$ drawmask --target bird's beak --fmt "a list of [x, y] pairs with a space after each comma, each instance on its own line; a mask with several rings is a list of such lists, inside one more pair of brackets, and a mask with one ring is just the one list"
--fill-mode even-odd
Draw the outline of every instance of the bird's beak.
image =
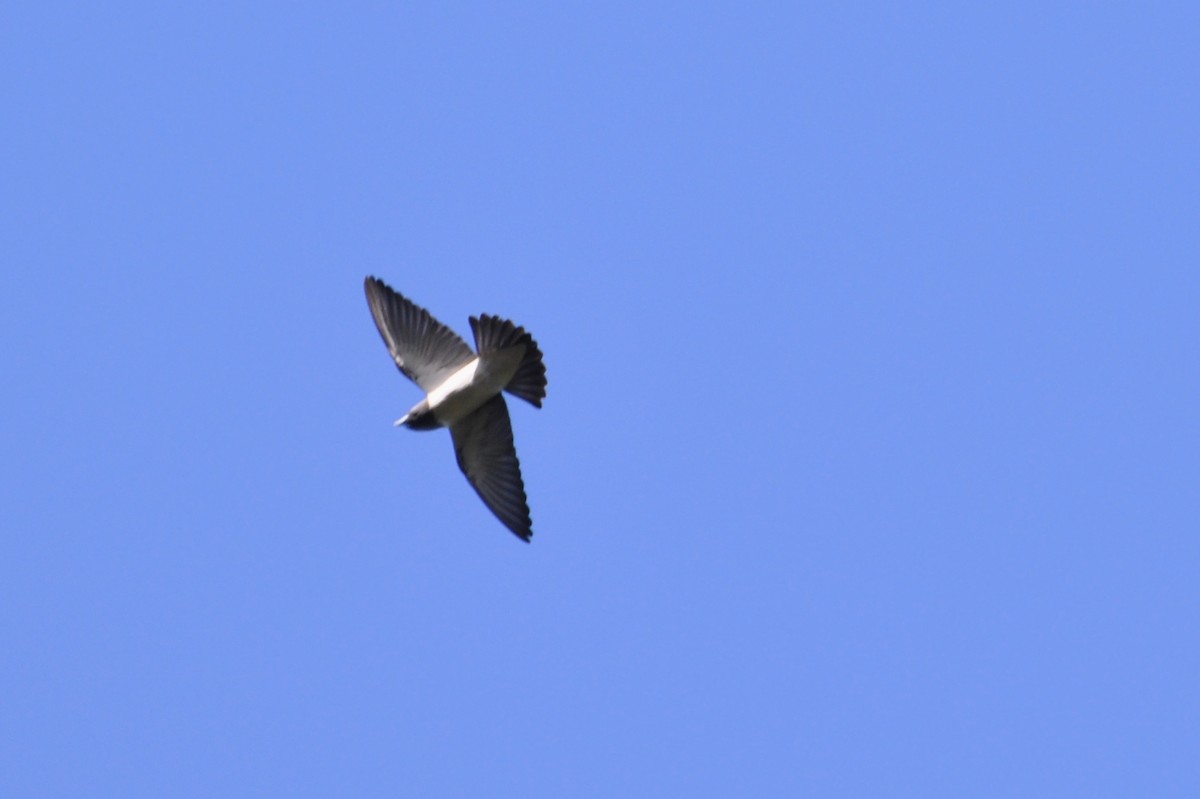
[[394, 426], [397, 427], [404, 425], [407, 420], [409, 415], [407, 414], [394, 422]]

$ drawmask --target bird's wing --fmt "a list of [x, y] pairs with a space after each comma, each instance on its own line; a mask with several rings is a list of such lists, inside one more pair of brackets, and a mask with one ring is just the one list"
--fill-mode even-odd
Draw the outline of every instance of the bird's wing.
[[518, 459], [515, 451], [509, 414], [503, 395], [497, 394], [472, 413], [462, 419], [451, 427], [451, 433], [459, 466], [486, 505], [513, 533], [528, 542], [532, 535], [532, 524]]
[[435, 319], [424, 309], [411, 302], [377, 278], [367, 277], [365, 283], [367, 301], [378, 329], [399, 369], [428, 393], [458, 369], [473, 359], [475, 354], [462, 338]]

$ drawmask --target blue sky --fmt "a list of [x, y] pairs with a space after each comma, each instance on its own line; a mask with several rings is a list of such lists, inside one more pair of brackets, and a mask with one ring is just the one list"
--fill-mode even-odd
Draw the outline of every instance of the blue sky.
[[[0, 298], [0, 637], [0, 796], [1198, 796], [1200, 433], [1197, 428], [1200, 177], [1196, 5], [746, 4], [92, 4], [13, 3], [0, 14], [0, 243], [6, 275]], [[509, 403], [535, 524], [526, 547], [489, 515], [455, 467], [449, 436], [391, 427], [421, 394], [393, 368], [363, 301], [364, 275], [378, 275], [464, 334], [469, 314], [499, 313], [531, 329], [545, 353], [550, 387], [544, 409]]]

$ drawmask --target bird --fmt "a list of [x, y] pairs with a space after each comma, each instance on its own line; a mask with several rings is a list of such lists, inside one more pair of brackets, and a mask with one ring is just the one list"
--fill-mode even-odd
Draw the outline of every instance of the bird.
[[530, 511], [513, 438], [510, 416], [503, 394], [508, 393], [541, 409], [547, 386], [543, 354], [530, 333], [506, 319], [486, 314], [469, 317], [476, 351], [451, 329], [375, 276], [365, 278], [366, 297], [374, 322], [397, 367], [427, 395], [393, 424], [420, 431], [449, 428], [458, 466], [484, 503], [509, 530], [528, 544], [533, 534]]

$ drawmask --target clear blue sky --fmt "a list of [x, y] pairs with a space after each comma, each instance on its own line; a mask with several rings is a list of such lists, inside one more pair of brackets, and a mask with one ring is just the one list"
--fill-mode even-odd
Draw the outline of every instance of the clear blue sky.
[[[228, 4], [8, 3], [0, 15], [0, 250], [5, 270], [0, 302], [0, 795], [7, 797], [416, 796], [429, 797], [1200, 796], [1200, 429], [1200, 108], [1197, 4], [707, 4]], [[528, 327], [543, 347], [550, 381], [544, 410], [510, 403], [536, 534], [525, 546], [493, 519], [456, 469], [449, 436], [391, 427], [421, 395], [391, 364], [362, 297], [363, 276], [375, 273], [465, 334], [469, 314], [500, 313]]]

